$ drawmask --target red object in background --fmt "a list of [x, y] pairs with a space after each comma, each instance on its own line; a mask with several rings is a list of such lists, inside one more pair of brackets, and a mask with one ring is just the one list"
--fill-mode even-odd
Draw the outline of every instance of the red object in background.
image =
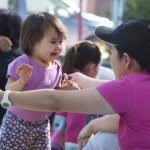
[[82, 0], [80, 0], [79, 3], [80, 13], [79, 11], [78, 18], [78, 40], [81, 40], [82, 38]]

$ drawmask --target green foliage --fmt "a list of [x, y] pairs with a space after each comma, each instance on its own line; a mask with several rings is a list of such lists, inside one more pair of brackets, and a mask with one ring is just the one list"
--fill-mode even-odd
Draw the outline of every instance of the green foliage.
[[111, 13], [110, 9], [106, 8], [107, 9], [104, 9], [103, 13], [105, 17], [109, 18], [110, 20], [111, 18]]
[[150, 0], [127, 0], [125, 7], [125, 9], [124, 14], [122, 19], [123, 21], [133, 19], [141, 18], [150, 19]]

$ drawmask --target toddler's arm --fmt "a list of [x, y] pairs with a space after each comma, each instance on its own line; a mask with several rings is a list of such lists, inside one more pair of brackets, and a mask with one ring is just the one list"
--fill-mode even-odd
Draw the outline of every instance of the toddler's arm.
[[10, 76], [9, 75], [8, 79], [5, 89], [8, 90], [17, 91], [21, 91], [24, 87], [27, 82], [30, 78], [32, 74], [32, 67], [30, 65], [26, 64], [23, 64], [19, 65], [19, 66], [16, 71], [16, 73], [19, 77], [19, 79], [17, 80], [13, 78]]

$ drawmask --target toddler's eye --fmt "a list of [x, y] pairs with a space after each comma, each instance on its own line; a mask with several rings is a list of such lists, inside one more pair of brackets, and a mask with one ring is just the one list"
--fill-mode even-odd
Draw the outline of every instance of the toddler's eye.
[[60, 41], [61, 46], [63, 43], [63, 41]]
[[56, 41], [51, 41], [51, 44], [56, 44]]

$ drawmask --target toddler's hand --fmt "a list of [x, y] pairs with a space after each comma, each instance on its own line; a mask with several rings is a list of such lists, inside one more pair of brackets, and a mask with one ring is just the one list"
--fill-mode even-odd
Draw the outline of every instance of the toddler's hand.
[[17, 71], [16, 72], [22, 82], [27, 83], [27, 82], [31, 77], [33, 68], [29, 65], [27, 64], [21, 64], [17, 69]]
[[61, 85], [60, 89], [65, 90], [75, 90], [80, 89], [80, 88], [77, 83], [74, 82], [69, 80], [67, 74], [62, 75], [64, 76], [64, 81], [63, 79], [62, 86]]

